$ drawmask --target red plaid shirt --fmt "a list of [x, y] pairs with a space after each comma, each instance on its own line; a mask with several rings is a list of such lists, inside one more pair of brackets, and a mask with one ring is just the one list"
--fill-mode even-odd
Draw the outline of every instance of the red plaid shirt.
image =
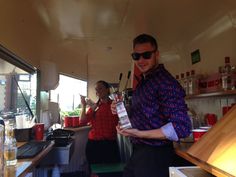
[[91, 125], [91, 129], [89, 133], [89, 139], [94, 140], [115, 140], [117, 137], [116, 125], [118, 124], [118, 119], [117, 115], [112, 114], [110, 106], [111, 105], [111, 101], [104, 103], [100, 102], [96, 111], [93, 111], [90, 107], [86, 114], [86, 119]]

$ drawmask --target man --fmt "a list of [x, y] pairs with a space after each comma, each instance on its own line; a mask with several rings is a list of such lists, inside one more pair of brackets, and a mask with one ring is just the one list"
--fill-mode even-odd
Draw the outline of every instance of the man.
[[[169, 177], [168, 167], [172, 165], [172, 161], [174, 157], [173, 141], [177, 141], [181, 138], [187, 137], [190, 134], [191, 124], [190, 120], [187, 114], [187, 107], [184, 100], [185, 94], [184, 90], [171, 74], [166, 70], [162, 64], [157, 64], [160, 56], [156, 40], [151, 36], [146, 34], [142, 34], [133, 39], [133, 50], [132, 57], [136, 65], [142, 73], [142, 78], [132, 95], [132, 103], [130, 119], [132, 125], [132, 129], [121, 129], [117, 125], [117, 132], [125, 136], [129, 136], [133, 145], [133, 152], [129, 161], [125, 167], [123, 177]], [[112, 112], [116, 114], [115, 101], [111, 106]]]

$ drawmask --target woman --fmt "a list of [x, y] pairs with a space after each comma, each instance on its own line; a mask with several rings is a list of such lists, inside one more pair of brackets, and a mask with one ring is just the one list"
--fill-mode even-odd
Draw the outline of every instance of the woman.
[[119, 150], [117, 140], [117, 135], [116, 126], [118, 123], [118, 119], [117, 115], [112, 114], [110, 107], [112, 102], [109, 98], [110, 90], [110, 85], [106, 82], [101, 80], [96, 83], [95, 87], [96, 95], [98, 98], [96, 105], [90, 107], [86, 113], [86, 108], [87, 103], [84, 97], [81, 97], [82, 108], [81, 117], [81, 123], [87, 122], [91, 124], [91, 129], [88, 136], [88, 141], [86, 147], [86, 154], [89, 164], [100, 163], [110, 163], [119, 162], [120, 158], [119, 154]]

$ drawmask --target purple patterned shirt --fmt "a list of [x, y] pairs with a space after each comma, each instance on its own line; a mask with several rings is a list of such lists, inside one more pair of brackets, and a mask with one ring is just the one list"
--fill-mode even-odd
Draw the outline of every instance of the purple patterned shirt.
[[[187, 137], [190, 133], [191, 127], [191, 123], [189, 118], [187, 114], [187, 106], [184, 99], [185, 93], [183, 89], [176, 79], [165, 69], [163, 64], [159, 64], [154, 70], [144, 77], [142, 79], [138, 85], [133, 93], [132, 98], [132, 103], [130, 120], [133, 128], [136, 128], [140, 130], [148, 130], [161, 128], [164, 134], [167, 135], [168, 140], [146, 139], [131, 137], [131, 142], [135, 144], [146, 144], [156, 146], [160, 146], [170, 144], [176, 135], [176, 139]], [[173, 136], [169, 139], [168, 135]]]

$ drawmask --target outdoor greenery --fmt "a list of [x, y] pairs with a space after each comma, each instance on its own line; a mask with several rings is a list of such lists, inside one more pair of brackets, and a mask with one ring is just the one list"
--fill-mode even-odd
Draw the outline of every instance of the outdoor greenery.
[[62, 117], [71, 116], [80, 116], [81, 110], [81, 109], [82, 108], [78, 107], [76, 108], [72, 111], [61, 111], [60, 113]]

